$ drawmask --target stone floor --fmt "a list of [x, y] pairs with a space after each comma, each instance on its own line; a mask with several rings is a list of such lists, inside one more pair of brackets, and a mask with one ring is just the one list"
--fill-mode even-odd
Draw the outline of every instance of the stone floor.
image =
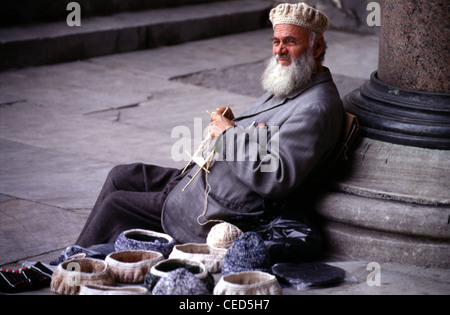
[[[93, 58], [73, 62], [0, 72], [0, 267], [16, 268], [24, 261], [37, 261], [48, 262], [56, 258], [61, 250], [75, 241], [99, 192], [105, 177], [110, 168], [119, 163], [141, 162], [183, 168], [188, 157], [172, 150], [179, 139], [178, 130], [190, 130], [192, 151], [201, 138], [203, 127], [209, 119], [205, 111], [221, 106], [230, 106], [237, 115], [255, 100], [261, 92], [258, 81], [265, 62], [271, 53], [270, 43], [271, 29], [255, 31], [146, 50]], [[368, 261], [350, 261], [344, 258], [334, 258], [328, 262], [347, 271], [346, 281], [337, 287], [297, 290], [287, 287], [283, 294], [450, 294], [450, 271], [446, 270], [389, 264], [381, 264], [381, 286], [369, 286], [366, 281], [370, 272], [367, 268]], [[361, 85], [377, 67], [378, 41], [377, 36], [331, 31], [327, 32], [328, 53], [325, 63], [331, 70], [342, 96]], [[51, 294], [50, 289], [45, 289], [31, 294]]]

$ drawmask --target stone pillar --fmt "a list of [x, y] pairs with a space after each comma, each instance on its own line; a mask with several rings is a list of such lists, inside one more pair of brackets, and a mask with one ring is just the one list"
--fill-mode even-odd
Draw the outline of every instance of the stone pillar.
[[449, 23], [450, 17], [448, 0], [436, 0], [432, 1], [383, 1], [383, 25], [380, 35], [380, 47], [378, 75], [379, 80], [389, 85], [406, 90], [422, 91], [433, 93], [450, 93], [450, 76], [449, 61], [450, 49], [448, 45], [450, 36], [450, 27]]
[[379, 68], [363, 86], [344, 97], [345, 109], [359, 117], [362, 129], [361, 138], [348, 163], [335, 174], [332, 183], [335, 191], [326, 193], [317, 201], [317, 209], [326, 220], [325, 230], [328, 237], [331, 251], [354, 259], [381, 262], [394, 262], [428, 266], [450, 267], [450, 126], [449, 51], [448, 44], [450, 21], [447, 0], [384, 0], [382, 4], [382, 24], [380, 34]]

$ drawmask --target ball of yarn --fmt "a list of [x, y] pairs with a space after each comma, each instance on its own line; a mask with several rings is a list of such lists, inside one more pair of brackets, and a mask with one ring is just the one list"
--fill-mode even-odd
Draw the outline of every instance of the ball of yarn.
[[216, 225], [211, 229], [207, 237], [207, 244], [213, 247], [220, 248], [228, 249], [235, 240], [244, 233], [236, 226], [226, 222], [224, 222]]

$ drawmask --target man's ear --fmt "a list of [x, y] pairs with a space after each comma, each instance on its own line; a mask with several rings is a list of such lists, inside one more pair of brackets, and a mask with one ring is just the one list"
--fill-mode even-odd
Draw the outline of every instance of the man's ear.
[[317, 59], [322, 53], [324, 49], [325, 43], [324, 37], [325, 36], [321, 35], [315, 40], [314, 46], [313, 53], [314, 58]]

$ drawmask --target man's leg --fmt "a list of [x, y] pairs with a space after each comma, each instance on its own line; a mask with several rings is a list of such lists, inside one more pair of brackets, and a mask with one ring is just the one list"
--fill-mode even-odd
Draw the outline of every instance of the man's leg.
[[81, 246], [86, 247], [97, 244], [114, 242], [117, 236], [124, 230], [134, 228], [143, 228], [162, 232], [161, 221], [161, 211], [167, 195], [180, 179], [180, 170], [141, 164], [132, 164], [130, 165], [120, 165], [113, 168], [108, 175], [100, 194], [82, 231], [76, 243]]

